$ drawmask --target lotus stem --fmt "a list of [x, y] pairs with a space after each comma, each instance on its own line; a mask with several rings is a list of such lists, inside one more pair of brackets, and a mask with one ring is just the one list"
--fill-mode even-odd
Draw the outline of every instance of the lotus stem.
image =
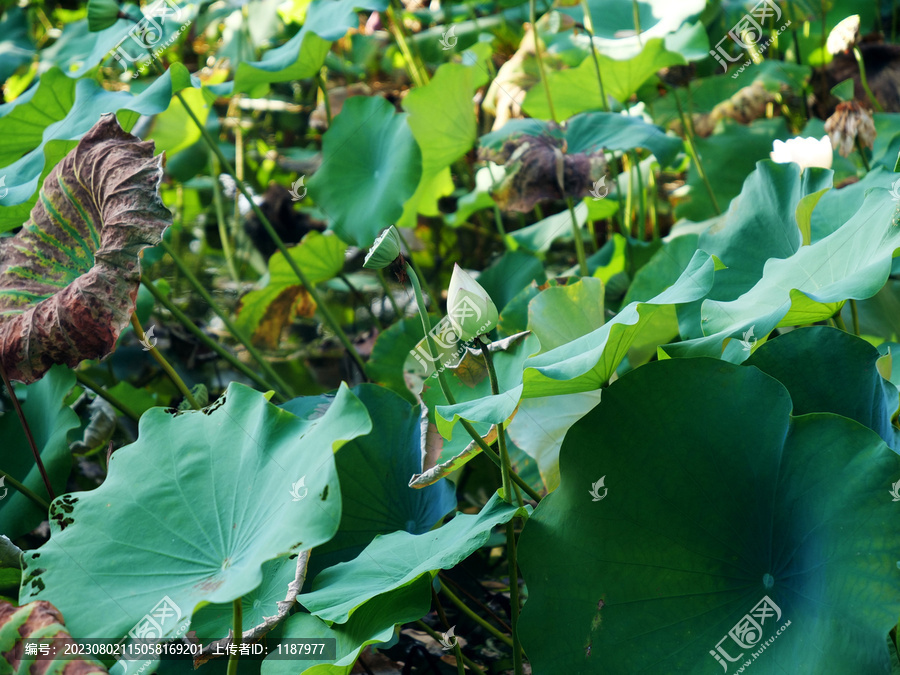
[[212, 169], [213, 183], [213, 199], [219, 234], [223, 252], [229, 272], [232, 278], [237, 284], [240, 280], [234, 261], [234, 251], [225, 217], [222, 190], [218, 178], [221, 172], [218, 160], [214, 154], [210, 152], [210, 164]]
[[44, 498], [32, 491], [6, 471], [0, 469], [0, 474], [9, 485], [20, 492], [42, 510], [48, 512], [51, 504], [44, 499]]
[[858, 135], [855, 139], [855, 144], [859, 155], [862, 161], [866, 173], [870, 172], [871, 168], [867, 158], [865, 154], [864, 148], [860, 142]]
[[610, 110], [608, 101], [606, 97], [597, 55], [593, 41], [594, 35], [594, 29], [589, 6], [587, 0], [581, 0], [581, 4], [584, 17], [583, 25], [590, 38], [590, 53], [592, 57], [598, 82], [601, 99], [601, 109], [605, 112], [609, 112]]
[[566, 196], [566, 200], [571, 219], [571, 224], [575, 245], [576, 255], [579, 267], [579, 272], [581, 276], [589, 276], [589, 272], [586, 259], [584, 244], [581, 232], [578, 226], [574, 206], [573, 200], [571, 196]]
[[[519, 601], [518, 572], [516, 554], [516, 544], [513, 518], [506, 525], [507, 552], [508, 570], [510, 589], [510, 597], [514, 671], [516, 675], [523, 675], [522, 651], [517, 632], [517, 628], [519, 616]], [[497, 425], [498, 431], [498, 440], [502, 464], [501, 468], [504, 497], [508, 503], [512, 503], [513, 499], [510, 493], [511, 484], [510, 477], [511, 471], [510, 460], [506, 443], [504, 426], [502, 422]], [[492, 358], [489, 351], [488, 344], [483, 344], [482, 349], [487, 368], [493, 395], [499, 395], [499, 384]], [[517, 503], [519, 507], [523, 506], [521, 497], [516, 491]], [[571, 197], [569, 200], [571, 210]]]
[[[451, 628], [445, 612], [433, 585], [431, 588], [432, 596], [436, 609], [445, 629], [445, 634], [451, 630]], [[464, 675], [464, 663], [462, 659], [462, 653], [458, 638], [453, 645], [457, 664], [457, 669], [458, 675]], [[446, 642], [446, 636], [442, 639]]]
[[407, 65], [407, 69], [414, 84], [418, 87], [422, 87], [428, 84], [429, 80], [427, 72], [414, 58], [405, 36], [402, 21], [398, 22], [393, 11], [393, 7], [389, 4], [386, 9], [385, 13], [388, 19], [388, 24]]
[[536, 0], [529, 0], [529, 7], [532, 36], [534, 40], [535, 54], [538, 66], [538, 71], [547, 99], [551, 119], [554, 123], [557, 121], [549, 85], [544, 67], [543, 58], [536, 23]]
[[225, 325], [234, 337], [243, 345], [265, 373], [283, 392], [293, 395], [292, 389], [274, 370], [268, 362], [252, 344], [251, 340], [243, 333], [219, 305], [184, 262], [176, 251], [163, 238], [161, 245], [171, 258], [190, 284], [210, 307], [216, 315], [220, 317]]
[[381, 285], [385, 295], [388, 299], [398, 320], [402, 318], [402, 314], [396, 300], [390, 290], [382, 270], [376, 270], [378, 279]]
[[512, 647], [514, 642], [512, 638], [500, 631], [467, 606], [448, 588], [446, 584], [442, 583], [440, 591], [466, 616], [483, 628], [492, 635], [506, 644], [507, 646]]
[[[177, 373], [171, 365], [154, 345], [146, 349], [163, 369], [176, 387], [195, 410], [200, 410], [202, 407], [193, 395], [182, 379]], [[145, 344], [145, 348], [148, 346], [147, 339], [135, 312], [131, 319], [132, 326], [139, 341]]]
[[1, 359], [0, 360], [0, 375], [6, 387], [21, 425], [38, 467], [46, 488], [51, 500], [55, 499], [55, 495], [35, 441], [26, 417], [23, 412], [19, 401]]
[[716, 197], [702, 164], [699, 154], [696, 149], [693, 135], [689, 126], [676, 90], [673, 88], [671, 92], [674, 98], [684, 133], [690, 156], [695, 165], [710, 198], [713, 208], [718, 216], [722, 213], [717, 201]]
[[858, 338], [860, 335], [860, 328], [858, 310], [856, 300], [851, 299], [849, 301], [851, 310], [853, 329], [854, 333]]
[[[434, 639], [439, 642], [444, 638], [441, 635], [435, 631], [421, 620], [413, 622], [422, 630], [428, 634]], [[484, 671], [479, 666], [460, 652], [461, 658], [466, 667], [470, 669], [478, 675], [485, 675]]]
[[105, 400], [126, 416], [136, 422], [140, 419], [139, 415], [117, 397], [106, 390], [98, 383], [81, 371], [76, 370], [74, 371], [77, 381], [84, 387], [93, 391], [96, 395]]
[[[274, 228], [269, 220], [256, 203], [242, 180], [235, 178], [236, 186], [248, 201], [253, 211], [293, 271], [312, 298], [326, 322], [335, 333], [350, 356], [358, 367], [363, 377], [366, 378], [364, 364], [361, 357], [348, 338], [337, 321], [323, 301], [314, 285], [310, 283], [307, 277], [289, 253], [283, 241]], [[226, 172], [235, 176], [235, 171], [205, 127], [187, 104], [181, 92], [176, 92], [177, 96], [210, 149], [215, 153]]]
[[832, 317], [836, 326], [841, 330], [849, 333], [841, 315], [840, 310], [835, 313]]
[[227, 667], [227, 675], [237, 675], [239, 655], [243, 632], [242, 625], [242, 607], [241, 596], [233, 600], [233, 639]]
[[326, 119], [328, 128], [331, 128], [332, 122], [332, 111], [325, 81], [320, 72], [316, 76], [316, 81], [319, 88], [322, 93], [326, 115]]
[[884, 113], [884, 109], [875, 97], [868, 84], [864, 62], [860, 51], [858, 47], [854, 45], [853, 49], [853, 53], [859, 67], [861, 84], [874, 109], [878, 112]]
[[230, 352], [203, 332], [192, 320], [150, 282], [145, 279], [141, 279], [143, 284], [159, 303], [165, 307], [182, 325], [205, 345], [227, 361], [233, 368], [247, 377], [263, 389], [274, 389], [276, 398], [285, 402], [294, 396], [289, 390], [280, 390], [280, 384], [275, 386], [261, 377], [249, 367], [241, 362]]

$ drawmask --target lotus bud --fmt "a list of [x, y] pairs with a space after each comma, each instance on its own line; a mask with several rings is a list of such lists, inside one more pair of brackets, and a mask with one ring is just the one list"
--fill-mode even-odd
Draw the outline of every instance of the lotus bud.
[[820, 139], [796, 137], [785, 142], [776, 139], [773, 144], [773, 150], [770, 154], [771, 159], [777, 163], [788, 163], [793, 162], [799, 164], [801, 168], [817, 167], [830, 169], [832, 165], [833, 151], [830, 139], [827, 135]]
[[455, 263], [448, 291], [447, 307], [448, 311], [448, 318], [460, 340], [467, 342], [492, 329], [497, 325], [499, 318], [498, 310], [488, 294], [480, 284]]
[[855, 101], [838, 103], [834, 114], [825, 122], [825, 130], [828, 134], [832, 143], [837, 149], [841, 156], [846, 157], [852, 152], [858, 139], [861, 147], [866, 146], [872, 150], [876, 133], [872, 115]]
[[860, 25], [860, 15], [852, 15], [839, 22], [832, 30], [827, 38], [826, 47], [827, 51], [832, 55], [848, 51], [854, 47], [858, 40]]
[[366, 255], [363, 265], [365, 269], [383, 269], [389, 266], [401, 253], [401, 237], [393, 224], [387, 228], [378, 236]]
[[89, 0], [87, 7], [87, 18], [89, 31], [94, 32], [101, 31], [114, 25], [119, 18], [120, 8], [117, 0]]

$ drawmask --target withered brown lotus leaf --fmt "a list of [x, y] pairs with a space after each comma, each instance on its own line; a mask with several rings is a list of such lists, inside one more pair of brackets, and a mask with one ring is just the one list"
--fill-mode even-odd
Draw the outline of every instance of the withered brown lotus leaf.
[[162, 176], [162, 156], [153, 156], [153, 142], [143, 142], [122, 130], [113, 114], [106, 114], [47, 176], [29, 219], [16, 236], [0, 239], [0, 360], [11, 379], [29, 383], [39, 380], [53, 364], [77, 365], [81, 360], [107, 357], [133, 314], [140, 280], [140, 254], [144, 248], [158, 244], [172, 217], [160, 199], [159, 187]]
[[538, 136], [520, 135], [507, 139], [499, 149], [481, 148], [478, 159], [493, 161], [506, 167], [505, 177], [491, 189], [491, 195], [503, 211], [530, 212], [539, 201], [564, 199], [566, 196], [579, 199], [590, 194], [593, 184], [605, 174], [606, 161], [602, 150], [589, 153], [566, 154], [566, 141], [559, 135], [560, 126], [550, 123], [547, 128], [547, 132]]

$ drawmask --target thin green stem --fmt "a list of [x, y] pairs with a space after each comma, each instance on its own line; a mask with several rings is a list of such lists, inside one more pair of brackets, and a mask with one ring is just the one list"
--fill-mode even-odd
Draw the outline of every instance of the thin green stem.
[[235, 338], [243, 345], [265, 373], [283, 392], [293, 395], [291, 388], [274, 370], [268, 362], [259, 352], [248, 337], [238, 327], [218, 304], [212, 296], [187, 266], [176, 251], [163, 238], [161, 245], [175, 263], [191, 286], [211, 308], [215, 314], [221, 318], [226, 327]]
[[868, 98], [877, 112], [884, 112], [884, 110], [880, 103], [878, 102], [870, 88], [867, 80], [866, 71], [862, 55], [858, 47], [854, 45], [853, 52], [859, 68], [861, 84]]
[[106, 390], [98, 383], [81, 371], [75, 370], [74, 372], [77, 380], [86, 388], [94, 392], [96, 395], [105, 400], [135, 422], [139, 422], [140, 416], [122, 401], [117, 397]]
[[517, 631], [520, 611], [519, 582], [517, 564], [514, 519], [510, 519], [506, 524], [508, 570], [510, 590], [510, 611], [512, 628], [514, 669], [515, 675], [523, 675], [523, 654]]
[[632, 164], [631, 157], [628, 153], [623, 153], [623, 169], [627, 169], [628, 174], [626, 195], [625, 214], [625, 221], [628, 232], [628, 236], [631, 237], [632, 230], [634, 203], [633, 205], [634, 195], [634, 175], [632, 169]]
[[855, 140], [855, 144], [859, 155], [863, 163], [866, 173], [870, 172], [871, 168], [867, 158], [866, 157], [864, 148], [860, 142], [858, 135]]
[[4, 477], [4, 481], [11, 487], [22, 493], [25, 497], [32, 501], [37, 507], [46, 512], [49, 511], [50, 505], [44, 498], [32, 491], [6, 471], [0, 469], [0, 476]]
[[[413, 622], [422, 630], [430, 635], [434, 639], [439, 642], [443, 639], [443, 636], [435, 631], [421, 620]], [[479, 666], [464, 655], [462, 655], [462, 660], [466, 667], [470, 669], [478, 675], [485, 675], [484, 671]]]
[[661, 235], [660, 228], [658, 220], [658, 216], [656, 200], [657, 193], [656, 186], [656, 180], [651, 166], [648, 176], [648, 195], [649, 213], [651, 222], [651, 226], [654, 240], [660, 239]]
[[347, 286], [350, 292], [360, 304], [365, 306], [370, 316], [381, 331], [385, 330], [382, 322], [372, 310], [370, 306], [366, 301], [364, 297], [343, 272], [342, 272], [337, 275]]
[[604, 112], [610, 112], [609, 104], [606, 97], [597, 55], [594, 43], [593, 44], [594, 30], [590, 9], [587, 0], [581, 0], [581, 4], [584, 16], [584, 27], [590, 38], [590, 51], [593, 61], [601, 98], [601, 107]]
[[633, 14], [633, 18], [636, 34], [638, 39], [638, 43], [642, 46], [642, 40], [641, 36], [642, 30], [640, 21], [639, 8], [637, 0], [632, 0]]
[[470, 619], [509, 647], [513, 647], [514, 641], [511, 637], [503, 633], [463, 603], [443, 582], [441, 585], [441, 593], [445, 595], [458, 609]]
[[636, 175], [637, 183], [638, 229], [638, 238], [643, 241], [646, 237], [645, 204], [645, 196], [643, 183], [643, 179], [641, 173], [640, 163], [638, 158], [637, 151], [633, 150], [632, 155]]
[[6, 371], [1, 358], [0, 359], [0, 376], [9, 394], [17, 416], [35, 460], [51, 501], [55, 499], [55, 495], [31, 430], [14, 389]]
[[389, 5], [386, 9], [385, 13], [388, 19], [388, 24], [401, 52], [407, 64], [407, 68], [411, 78], [417, 87], [423, 87], [429, 83], [429, 78], [426, 70], [413, 56], [406, 38], [402, 21], [398, 21], [394, 12], [394, 8]]
[[832, 316], [836, 327], [845, 332], [849, 332], [841, 316], [840, 310]]
[[[433, 586], [431, 588], [433, 601], [438, 612], [438, 614], [445, 628], [445, 634], [450, 631], [451, 627], [448, 620], [445, 612], [437, 594]], [[464, 664], [462, 658], [462, 651], [458, 639], [456, 639], [454, 643], [454, 651], [456, 658], [458, 675], [464, 675]]]
[[231, 366], [254, 382], [263, 389], [274, 389], [276, 397], [282, 401], [286, 401], [293, 397], [290, 389], [283, 390], [280, 385], [273, 385], [260, 376], [224, 347], [212, 339], [205, 333], [181, 310], [149, 281], [142, 279], [142, 283], [158, 302], [166, 308], [182, 325], [205, 345], [227, 361]]
[[[500, 450], [502, 481], [505, 500], [509, 503], [513, 503], [513, 496], [511, 492], [511, 481], [510, 477], [512, 472], [510, 459], [506, 443], [504, 424], [502, 422], [497, 424], [498, 436], [498, 443]], [[481, 345], [481, 352], [486, 364], [492, 395], [499, 396], [499, 382], [491, 353], [489, 347], [490, 341], [485, 341], [483, 335], [480, 339]], [[520, 498], [517, 504], [520, 508], [523, 504]]]
[[385, 296], [387, 297], [394, 311], [395, 315], [398, 320], [402, 318], [402, 314], [396, 300], [391, 292], [383, 273], [380, 269], [376, 271], [377, 273], [377, 277], [384, 291]]
[[[416, 272], [411, 265], [407, 262], [406, 271], [414, 290], [419, 314], [430, 358], [435, 366], [440, 387], [449, 405], [455, 404], [455, 398], [447, 385], [442, 371], [437, 363], [436, 351], [432, 340], [430, 320], [428, 316], [422, 289]], [[463, 427], [481, 449], [497, 466], [501, 468], [502, 462], [498, 454], [492, 450], [469, 421], [461, 418], [460, 422]], [[511, 477], [533, 500], [540, 501], [541, 496], [514, 472]]]
[[324, 79], [320, 72], [316, 76], [316, 81], [318, 86], [322, 93], [328, 128], [331, 128], [332, 122], [332, 113], [330, 100]]
[[[365, 378], [365, 371], [362, 359], [321, 297], [314, 285], [310, 283], [307, 277], [289, 253], [283, 241], [246, 187], [243, 181], [235, 177], [236, 186], [248, 201], [253, 211], [293, 271], [312, 298], [326, 323], [331, 327]], [[225, 171], [231, 175], [236, 175], [233, 168], [203, 124], [186, 103], [180, 91], [176, 95], [182, 103], [207, 144], [216, 155]]]
[[243, 633], [242, 622], [242, 607], [241, 596], [233, 600], [233, 639], [227, 667], [227, 675], [237, 675], [240, 647]]
[[163, 369], [176, 387], [195, 410], [203, 408], [179, 375], [156, 347], [155, 345], [147, 349], [146, 348], [148, 344], [145, 334], [135, 312], [130, 319], [137, 338], [140, 342], [144, 344], [146, 349]]
[[576, 255], [579, 267], [579, 272], [581, 276], [589, 276], [589, 272], [586, 259], [584, 244], [581, 231], [577, 223], [573, 200], [571, 196], [567, 196], [566, 200], [568, 208], [570, 214], [572, 231], [575, 244]]
[[851, 299], [849, 301], [851, 310], [853, 330], [854, 334], [858, 337], [860, 336], [860, 329], [858, 309], [856, 301], [857, 300]]
[[714, 193], [695, 146], [694, 137], [689, 126], [676, 90], [674, 88], [670, 90], [674, 98], [680, 119], [691, 158], [697, 168], [698, 173], [707, 191], [716, 214], [720, 215], [721, 211]]
[[543, 85], [548, 104], [551, 120], [556, 123], [557, 120], [548, 81], [544, 67], [542, 52], [536, 22], [536, 0], [529, 0], [529, 7], [532, 36], [534, 40], [534, 46], [538, 69], [539, 76]]
[[222, 249], [230, 275], [235, 282], [239, 282], [240, 280], [234, 261], [234, 250], [231, 242], [231, 238], [225, 218], [224, 207], [221, 185], [217, 177], [221, 174], [219, 163], [214, 154], [210, 152], [210, 164], [212, 169], [213, 185], [213, 199]]
[[427, 279], [415, 259], [412, 250], [402, 232], [402, 228], [396, 228], [398, 234], [406, 249], [409, 253], [409, 257], [405, 259], [418, 276], [418, 279], [424, 290], [431, 297], [438, 303], [439, 297], [430, 286]]

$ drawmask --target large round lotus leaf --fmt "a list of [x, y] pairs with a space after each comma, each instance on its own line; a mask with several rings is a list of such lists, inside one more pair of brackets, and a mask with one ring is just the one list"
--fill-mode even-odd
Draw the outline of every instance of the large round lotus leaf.
[[793, 412], [798, 415], [815, 412], [832, 412], [855, 420], [879, 434], [891, 448], [900, 449], [899, 430], [891, 424], [891, 419], [898, 407], [897, 388], [881, 376], [875, 364], [881, 356], [878, 350], [866, 341], [844, 331], [824, 326], [813, 326], [792, 331], [760, 346], [744, 364], [754, 366], [781, 382], [789, 391], [793, 404]]
[[[318, 572], [326, 567], [353, 559], [377, 536], [399, 531], [417, 534], [428, 532], [442, 517], [453, 510], [456, 504], [453, 487], [447, 480], [420, 490], [408, 487], [410, 476], [422, 470], [422, 431], [420, 405], [412, 406], [398, 395], [382, 387], [370, 384], [360, 384], [352, 390], [369, 412], [373, 426], [371, 432], [346, 443], [335, 456], [342, 495], [342, 514], [339, 530], [331, 540], [316, 548], [311, 558], [307, 579], [313, 580]], [[313, 419], [329, 408], [334, 398], [330, 395], [295, 398], [281, 406], [299, 417]]]
[[51, 506], [51, 540], [26, 556], [21, 599], [48, 599], [63, 612], [73, 633], [81, 637], [122, 637], [167, 597], [186, 618], [200, 602], [229, 602], [255, 589], [261, 582], [263, 562], [323, 543], [334, 535], [341, 517], [340, 491], [333, 456], [334, 448], [372, 428], [364, 406], [343, 385], [329, 411], [314, 421], [302, 420], [268, 402], [262, 394], [233, 383], [222, 398], [204, 411], [173, 413], [154, 407], [141, 417], [138, 441], [114, 453], [106, 481], [93, 491], [60, 497]]
[[530, 507], [519, 508], [502, 501], [496, 493], [477, 515], [458, 514], [448, 523], [433, 531], [418, 535], [401, 532], [376, 537], [355, 560], [328, 568], [316, 577], [312, 591], [298, 596], [300, 603], [321, 619], [343, 623], [364, 603], [377, 596], [407, 585], [423, 575], [441, 569], [448, 569], [456, 565], [486, 543], [494, 527], [505, 523], [517, 515], [526, 516]]
[[363, 248], [370, 246], [381, 231], [400, 217], [404, 204], [416, 191], [422, 171], [422, 154], [406, 121], [407, 113], [396, 114], [393, 105], [380, 97], [360, 97], [349, 98], [323, 138], [323, 159], [321, 167], [308, 183], [310, 194], [331, 219], [330, 226], [342, 240]]
[[900, 475], [900, 460], [875, 433], [844, 417], [823, 413], [792, 417], [788, 390], [761, 371], [709, 359], [679, 359], [650, 363], [622, 377], [605, 391], [601, 404], [570, 429], [560, 453], [561, 486], [538, 506], [520, 538], [519, 558], [529, 594], [520, 625], [520, 636], [536, 673], [718, 673], [723, 661], [729, 674], [748, 661], [761, 673], [889, 673], [886, 636], [900, 614], [900, 572], [896, 564], [900, 541], [900, 520], [889, 490]]
[[[78, 417], [64, 401], [75, 384], [75, 376], [71, 370], [62, 366], [54, 366], [41, 380], [18, 390], [18, 396], [23, 399], [22, 408], [54, 490], [58, 494], [64, 491], [72, 463], [67, 437], [68, 432], [79, 425]], [[0, 470], [4, 471], [49, 502], [49, 496], [18, 416], [11, 407], [0, 415]], [[0, 494], [8, 495], [0, 502], [0, 532], [14, 539], [30, 531], [47, 518], [47, 513], [6, 482], [5, 489], [0, 487]]]

